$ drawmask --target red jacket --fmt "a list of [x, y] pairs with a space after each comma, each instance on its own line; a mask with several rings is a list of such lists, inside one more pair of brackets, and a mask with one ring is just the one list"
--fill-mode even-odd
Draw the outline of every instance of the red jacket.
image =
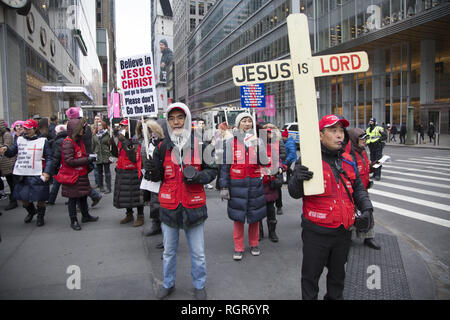
[[233, 149], [233, 163], [230, 168], [230, 179], [244, 179], [247, 177], [256, 178], [261, 177], [261, 165], [258, 164], [257, 158], [256, 149], [252, 146], [246, 149], [245, 145], [236, 138], [234, 138]]

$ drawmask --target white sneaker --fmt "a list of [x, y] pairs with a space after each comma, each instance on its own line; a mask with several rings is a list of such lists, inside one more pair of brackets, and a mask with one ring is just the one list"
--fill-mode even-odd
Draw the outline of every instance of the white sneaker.
[[213, 186], [209, 184], [207, 184], [206, 187], [208, 189], [213, 189]]

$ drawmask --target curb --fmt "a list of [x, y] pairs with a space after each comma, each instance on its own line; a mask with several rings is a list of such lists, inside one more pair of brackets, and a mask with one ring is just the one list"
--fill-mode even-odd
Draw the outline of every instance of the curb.
[[421, 149], [429, 149], [446, 150], [450, 150], [450, 147], [438, 146], [427, 146], [414, 144], [414, 145], [396, 144], [385, 144], [385, 147], [396, 147], [405, 148], [405, 147]]

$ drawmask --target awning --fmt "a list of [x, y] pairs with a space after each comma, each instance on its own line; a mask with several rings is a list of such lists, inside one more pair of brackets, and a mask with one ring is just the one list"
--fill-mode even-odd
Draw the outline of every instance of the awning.
[[92, 95], [85, 87], [81, 86], [42, 86], [41, 91], [43, 92], [47, 92], [62, 93], [63, 95], [63, 100], [66, 101], [72, 100], [77, 101], [93, 101], [93, 97]]

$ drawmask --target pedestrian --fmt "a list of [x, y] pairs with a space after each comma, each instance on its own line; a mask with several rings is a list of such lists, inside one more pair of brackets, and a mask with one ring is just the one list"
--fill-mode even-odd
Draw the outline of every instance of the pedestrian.
[[355, 222], [355, 204], [362, 213], [356, 223], [357, 230], [367, 230], [370, 226], [369, 224], [373, 208], [360, 177], [353, 164], [351, 156], [344, 152], [343, 145], [345, 134], [345, 129], [349, 124], [348, 120], [332, 115], [326, 115], [319, 122], [324, 184], [324, 193], [317, 195], [304, 195], [303, 182], [311, 179], [314, 173], [301, 164], [301, 158], [297, 161], [291, 178], [288, 185], [290, 196], [296, 199], [303, 198], [302, 224], [303, 255], [301, 284], [302, 300], [318, 300], [319, 287], [318, 282], [325, 266], [328, 270], [327, 277], [327, 292], [324, 299], [343, 299], [343, 293], [345, 277], [345, 266], [351, 242], [351, 233], [350, 228]]
[[[118, 158], [116, 164], [116, 173], [114, 191], [114, 198], [113, 202], [115, 207], [119, 209], [126, 209], [126, 216], [120, 222], [120, 224], [126, 224], [134, 221], [133, 227], [138, 227], [144, 225], [144, 204], [141, 198], [140, 184], [141, 184], [142, 173], [139, 169], [140, 157], [140, 146], [138, 142], [129, 136], [129, 120], [124, 118], [119, 124], [120, 128], [118, 136], [118, 143], [116, 144], [113, 137], [110, 138], [110, 143], [112, 147], [112, 155]], [[137, 208], [137, 216], [135, 221], [134, 216], [133, 208]]]
[[58, 124], [57, 121], [58, 119], [56, 115], [52, 115], [50, 118], [49, 131], [49, 135], [50, 139], [54, 140], [56, 137], [56, 133], [55, 129]]
[[[219, 185], [221, 189], [221, 198], [228, 200], [227, 211], [229, 218], [234, 221], [233, 239], [234, 239], [234, 249], [233, 259], [237, 261], [242, 260], [244, 253], [244, 225], [246, 221], [249, 224], [248, 229], [248, 238], [250, 247], [250, 251], [253, 256], [260, 256], [259, 241], [259, 224], [266, 216], [267, 212], [266, 203], [261, 175], [262, 165], [266, 165], [269, 161], [261, 161], [258, 155], [265, 154], [265, 147], [262, 141], [256, 137], [252, 116], [248, 112], [243, 112], [236, 117], [234, 137], [228, 140], [224, 143], [224, 162], [221, 168]], [[264, 150], [258, 153], [259, 149]]]
[[[350, 143], [348, 145], [350, 149], [348, 153], [352, 156], [353, 161], [357, 166], [358, 171], [361, 179], [366, 190], [367, 190], [371, 187], [373, 183], [370, 179], [370, 163], [365, 149], [366, 145], [366, 141], [367, 135], [362, 129], [358, 128], [354, 128], [348, 131], [350, 139]], [[375, 240], [374, 223], [374, 219], [371, 223], [371, 228], [367, 232], [363, 232], [355, 231], [358, 238], [364, 239], [364, 244], [369, 247], [376, 250], [380, 250], [381, 248], [379, 244]]]
[[[92, 143], [93, 147], [93, 152], [97, 155], [97, 159], [94, 163], [97, 168], [98, 172], [98, 180], [97, 184], [100, 188], [100, 192], [107, 194], [111, 193], [111, 173], [110, 166], [111, 162], [110, 159], [111, 155], [110, 137], [109, 133], [108, 126], [105, 121], [99, 121], [94, 131], [93, 139]], [[104, 179], [105, 180], [106, 188], [105, 190]]]
[[392, 132], [392, 141], [396, 142], [396, 135], [398, 132], [398, 130], [396, 126], [395, 127], [395, 123], [392, 127], [391, 134]]
[[418, 129], [418, 134], [419, 132], [421, 142], [419, 143], [424, 143], [424, 128], [422, 124], [423, 123], [420, 123]]
[[[367, 142], [370, 152], [370, 159], [372, 163], [374, 163], [382, 158], [382, 152], [384, 144], [383, 143], [387, 138], [386, 131], [385, 133], [384, 129], [376, 124], [376, 118], [371, 118], [369, 122], [369, 126], [366, 131], [367, 135], [368, 135]], [[381, 177], [381, 166], [374, 170], [373, 179], [379, 181]]]
[[[151, 225], [150, 229], [145, 231], [144, 236], [153, 236], [162, 233], [161, 222], [159, 215], [159, 211], [160, 207], [158, 193], [159, 195], [160, 182], [154, 182], [149, 179], [145, 179], [145, 174], [140, 187], [144, 194], [144, 201], [149, 202]], [[163, 129], [156, 121], [150, 119], [145, 121], [147, 130], [148, 144], [147, 148], [144, 147], [145, 141], [143, 133], [142, 125], [137, 127], [137, 137], [141, 144], [141, 149], [142, 169], [146, 167], [145, 161], [153, 161], [153, 153], [155, 149], [164, 138], [165, 137]], [[163, 245], [161, 242], [157, 247], [161, 249]], [[146, 150], [148, 154], [149, 159], [147, 160]]]
[[217, 170], [214, 164], [205, 162], [205, 156], [201, 157], [200, 148], [204, 151], [207, 147], [204, 143], [202, 146], [192, 132], [191, 115], [189, 108], [184, 103], [174, 103], [167, 107], [167, 135], [154, 151], [153, 156], [153, 161], [147, 161], [145, 170], [148, 178], [155, 182], [161, 181], [159, 196], [160, 208], [160, 217], [163, 234], [164, 247], [163, 260], [163, 268], [164, 278], [162, 286], [158, 289], [157, 298], [164, 299], [172, 293], [175, 287], [176, 269], [176, 263], [179, 239], [179, 230], [184, 229], [187, 240], [191, 259], [191, 273], [194, 290], [194, 297], [199, 300], [204, 300], [207, 296], [205, 287], [206, 283], [206, 264], [204, 242], [204, 222], [208, 218], [204, 185], [214, 180], [217, 174]]
[[286, 150], [287, 155], [285, 160], [283, 160], [283, 165], [284, 163], [287, 167], [287, 180], [288, 182], [292, 174], [292, 164], [296, 162], [297, 158], [296, 144], [292, 136], [289, 136], [288, 130], [286, 128], [282, 133], [282, 139], [283, 139]]
[[[264, 194], [266, 203], [268, 234], [269, 239], [273, 242], [278, 242], [279, 239], [276, 233], [277, 217], [276, 218], [275, 204], [280, 195], [280, 190], [283, 183], [283, 175], [282, 162], [280, 148], [281, 134], [275, 126], [271, 124], [267, 124], [263, 126], [267, 133], [267, 145], [266, 149], [269, 162], [264, 168], [263, 185]], [[260, 224], [260, 241], [264, 235], [262, 225], [262, 221]]]
[[13, 135], [14, 141], [15, 142], [19, 136], [21, 136], [24, 132], [24, 130], [23, 125], [24, 121], [19, 120], [15, 122], [14, 122], [11, 128], [12, 128], [12, 130], [11, 134]]
[[73, 230], [77, 231], [81, 230], [77, 217], [77, 202], [82, 215], [82, 223], [97, 221], [100, 218], [91, 216], [89, 213], [87, 198], [91, 190], [88, 174], [89, 170], [87, 165], [92, 165], [95, 160], [94, 156], [87, 153], [84, 143], [83, 137], [88, 126], [85, 118], [74, 118], [69, 120], [67, 127], [67, 136], [62, 143], [61, 152], [61, 167], [55, 179], [62, 184], [62, 196], [69, 198], [68, 205], [68, 209], [70, 220], [70, 225]]
[[[17, 179], [14, 183], [13, 199], [18, 200], [22, 200], [23, 206], [28, 212], [24, 222], [29, 224], [37, 213], [37, 219], [36, 224], [39, 228], [45, 224], [44, 218], [46, 210], [46, 202], [49, 196], [49, 180], [51, 175], [52, 160], [51, 149], [48, 140], [39, 133], [38, 124], [34, 119], [28, 119], [23, 125], [25, 133], [17, 139], [17, 141], [9, 147], [3, 146], [0, 150], [0, 155], [3, 154], [7, 157], [12, 158], [18, 156], [13, 172]], [[34, 206], [34, 202], [37, 202], [37, 207]]]
[[429, 138], [430, 142], [430, 143], [434, 141], [435, 141], [435, 127], [433, 122], [430, 122], [427, 133], [428, 133]]
[[407, 133], [407, 129], [405, 124], [402, 124], [400, 130], [400, 144], [405, 144], [405, 138]]
[[[86, 151], [87, 154], [89, 155], [93, 153], [92, 146], [92, 135], [91, 126], [87, 125], [84, 130], [83, 141]], [[95, 188], [90, 188], [90, 192], [89, 196], [92, 200], [91, 208], [97, 205], [100, 201], [102, 197], [103, 196], [94, 189]], [[72, 107], [66, 111], [66, 115], [69, 120], [72, 119], [80, 119], [81, 117], [80, 112], [80, 108]]]
[[[94, 123], [90, 126], [91, 128], [91, 132], [93, 132], [94, 134], [92, 137], [92, 139], [94, 139], [95, 132], [97, 131], [98, 127], [98, 122], [99, 124], [102, 120], [101, 115], [97, 114], [94, 118]], [[99, 189], [99, 170], [98, 166], [96, 162], [94, 162], [94, 177], [95, 185], [93, 188], [95, 189]]]
[[[53, 145], [52, 152], [53, 163], [52, 164], [52, 175], [54, 176], [58, 174], [61, 165], [62, 149], [62, 145], [63, 141], [67, 138], [67, 125], [59, 125], [55, 127], [55, 134], [56, 134]], [[47, 204], [54, 205], [61, 185], [56, 179], [54, 179]]]
[[[6, 211], [14, 209], [18, 207], [17, 200], [14, 199], [13, 194], [14, 187], [13, 170], [16, 160], [16, 156], [11, 158], [5, 157], [1, 157], [0, 162], [0, 168], [1, 176], [5, 177], [7, 181], [10, 191], [9, 198], [9, 202], [5, 209]], [[0, 119], [0, 146], [5, 146], [10, 147], [14, 142], [12, 134], [7, 130], [7, 126], [5, 120]], [[0, 179], [0, 190], [4, 191], [4, 184], [2, 179]]]

